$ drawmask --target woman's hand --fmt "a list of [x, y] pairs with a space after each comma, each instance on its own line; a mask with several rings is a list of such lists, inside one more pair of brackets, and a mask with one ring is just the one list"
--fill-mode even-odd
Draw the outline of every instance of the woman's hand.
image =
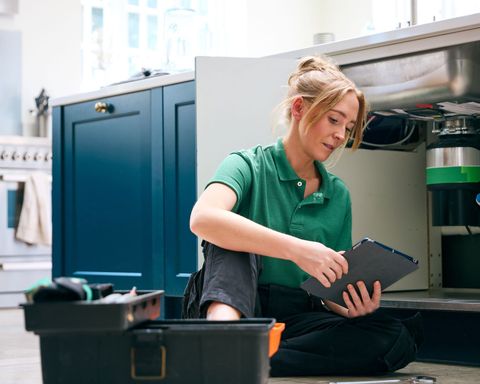
[[301, 244], [296, 248], [298, 251], [291, 259], [303, 270], [320, 281], [321, 284], [328, 288], [336, 280], [341, 278], [343, 274], [348, 273], [348, 263], [341, 253], [335, 251], [325, 246], [321, 243], [303, 240], [300, 240]]
[[373, 312], [378, 309], [380, 305], [381, 289], [381, 285], [379, 281], [376, 281], [373, 286], [373, 292], [371, 298], [363, 281], [360, 281], [356, 284], [360, 292], [360, 296], [351, 284], [347, 287], [348, 291], [343, 291], [343, 298], [347, 307], [345, 307], [328, 300], [324, 300], [327, 307], [332, 311], [344, 317], [353, 318], [363, 316]]
[[353, 285], [349, 284], [346, 291], [343, 292], [343, 298], [347, 308], [346, 317], [352, 318], [366, 315], [374, 312], [380, 307], [381, 289], [381, 285], [379, 281], [376, 281], [373, 285], [373, 292], [371, 298], [365, 284], [363, 281], [357, 282], [358, 292]]

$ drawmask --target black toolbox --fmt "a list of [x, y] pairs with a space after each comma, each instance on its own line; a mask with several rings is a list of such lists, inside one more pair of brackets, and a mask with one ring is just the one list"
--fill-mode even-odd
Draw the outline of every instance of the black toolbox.
[[192, 384], [196, 383], [215, 384], [263, 384], [269, 381], [269, 332], [275, 323], [275, 319], [250, 319], [228, 322], [197, 320], [147, 320], [159, 315], [161, 293], [156, 292], [138, 296], [131, 301], [119, 304], [102, 304], [79, 302], [28, 304], [24, 305], [26, 329], [40, 335], [40, 344], [43, 384], [62, 383], [77, 384], [100, 383], [129, 383]]

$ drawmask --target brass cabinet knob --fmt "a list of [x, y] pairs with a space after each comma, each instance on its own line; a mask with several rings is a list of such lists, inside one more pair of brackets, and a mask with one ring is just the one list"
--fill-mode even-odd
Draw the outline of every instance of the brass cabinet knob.
[[113, 106], [107, 103], [103, 102], [97, 102], [94, 107], [96, 112], [101, 113], [108, 113], [112, 111], [113, 110]]

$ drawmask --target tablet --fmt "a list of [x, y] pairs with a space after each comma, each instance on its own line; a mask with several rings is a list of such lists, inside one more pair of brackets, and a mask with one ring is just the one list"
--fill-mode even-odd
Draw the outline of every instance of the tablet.
[[402, 278], [418, 269], [418, 261], [412, 257], [404, 253], [369, 238], [364, 238], [343, 254], [349, 264], [349, 272], [340, 279], [336, 280], [329, 288], [324, 287], [316, 278], [310, 277], [300, 286], [310, 294], [335, 302], [345, 307], [342, 292], [347, 290], [347, 285], [352, 284], [356, 287], [357, 281], [364, 281], [371, 296], [373, 289], [373, 283], [377, 280], [381, 282], [382, 290], [387, 288]]

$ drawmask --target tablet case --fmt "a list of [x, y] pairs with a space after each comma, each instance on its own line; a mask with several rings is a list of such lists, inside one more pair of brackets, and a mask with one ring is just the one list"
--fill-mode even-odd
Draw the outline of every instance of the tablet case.
[[347, 260], [349, 267], [349, 272], [340, 279], [336, 280], [329, 288], [324, 287], [316, 278], [310, 277], [300, 286], [309, 293], [334, 302], [345, 307], [342, 292], [347, 290], [347, 284], [353, 284], [356, 288], [356, 282], [363, 280], [371, 296], [373, 289], [373, 283], [378, 280], [381, 281], [382, 291], [403, 277], [418, 269], [418, 261], [407, 255], [373, 240], [369, 238], [365, 238], [343, 254]]

